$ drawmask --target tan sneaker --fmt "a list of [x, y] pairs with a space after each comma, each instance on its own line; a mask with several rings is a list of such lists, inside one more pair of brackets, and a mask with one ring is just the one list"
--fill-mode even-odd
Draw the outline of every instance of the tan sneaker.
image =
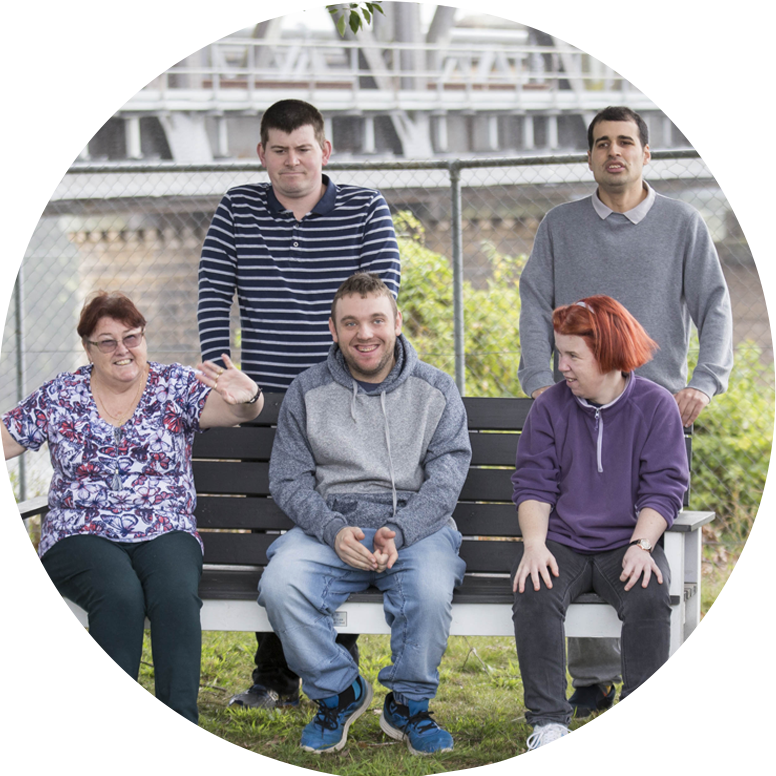
[[152, 761], [152, 765], [173, 765], [179, 768], [188, 768], [191, 763], [191, 740], [194, 736], [194, 731], [189, 728], [170, 728], [159, 736], [159, 746]]
[[97, 756], [104, 765], [127, 765], [131, 768], [136, 768], [140, 763], [135, 752], [135, 741], [137, 734], [133, 729], [123, 726], [102, 734], [97, 742]]

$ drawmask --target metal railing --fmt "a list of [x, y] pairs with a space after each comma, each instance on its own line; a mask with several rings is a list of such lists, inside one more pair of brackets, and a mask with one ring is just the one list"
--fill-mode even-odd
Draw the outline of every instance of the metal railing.
[[435, 106], [453, 108], [497, 100], [503, 111], [533, 103], [547, 108], [576, 109], [601, 105], [604, 93], [611, 93], [615, 102], [627, 102], [639, 108], [655, 106], [615, 71], [569, 45], [550, 47], [523, 44], [483, 43], [416, 44], [310, 39], [276, 40], [229, 38], [214, 43], [156, 77], [124, 106], [124, 110], [145, 110], [178, 104], [181, 93], [186, 92], [188, 110], [205, 104], [241, 107], [266, 103], [267, 92], [304, 90], [308, 95], [348, 93], [348, 104], [370, 105], [370, 96], [380, 100], [384, 110], [386, 97], [402, 108], [419, 105], [427, 111]]

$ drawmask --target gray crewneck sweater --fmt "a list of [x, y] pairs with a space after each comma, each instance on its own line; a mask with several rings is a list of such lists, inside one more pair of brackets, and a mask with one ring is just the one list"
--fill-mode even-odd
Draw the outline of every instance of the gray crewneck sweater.
[[699, 360], [689, 384], [711, 397], [725, 391], [733, 362], [732, 341], [732, 316], [728, 291], [710, 234], [700, 214], [688, 204], [657, 194], [648, 214], [636, 225], [621, 213], [612, 213], [604, 220], [596, 213], [590, 197], [558, 206], [549, 212], [540, 225], [530, 258], [520, 278], [521, 313], [520, 318], [521, 363], [518, 376], [524, 392], [530, 396], [537, 389], [557, 382], [550, 363], [554, 345], [552, 311], [557, 307], [594, 294], [606, 294], [620, 301], [636, 318], [660, 347], [653, 359], [636, 372], [675, 393], [687, 386], [687, 357], [692, 321], [698, 327], [700, 343]]

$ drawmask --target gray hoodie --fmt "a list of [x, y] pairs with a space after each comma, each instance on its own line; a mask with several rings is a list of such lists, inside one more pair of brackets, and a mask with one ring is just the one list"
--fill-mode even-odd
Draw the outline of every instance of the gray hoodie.
[[455, 526], [451, 516], [468, 472], [471, 454], [464, 404], [450, 376], [422, 361], [403, 335], [397, 338], [395, 366], [378, 391], [367, 393], [351, 376], [339, 347], [333, 343], [326, 361], [303, 372], [292, 382], [281, 407], [269, 471], [271, 496], [296, 525], [333, 548], [337, 533], [344, 527], [379, 528], [385, 525], [396, 532], [396, 549], [412, 544], [448, 525]]

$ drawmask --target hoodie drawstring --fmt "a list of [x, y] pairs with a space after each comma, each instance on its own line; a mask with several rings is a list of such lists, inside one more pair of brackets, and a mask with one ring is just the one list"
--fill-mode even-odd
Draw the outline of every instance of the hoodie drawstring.
[[[395, 482], [395, 477], [390, 438], [389, 427], [386, 408], [385, 399], [386, 394], [383, 390], [380, 394], [380, 399], [381, 407], [384, 418], [385, 436], [387, 448], [392, 491], [393, 515], [395, 517], [397, 509], [397, 494]], [[358, 385], [354, 379], [353, 384], [353, 392], [351, 400], [351, 414], [352, 418], [356, 423], [356, 405], [358, 389]]]
[[356, 403], [358, 386], [354, 379], [353, 384], [353, 392], [351, 402], [351, 416], [354, 421], [356, 421]]
[[380, 393], [381, 406], [385, 421], [385, 435], [387, 447], [392, 488], [393, 516], [395, 517], [397, 509], [397, 495], [395, 483], [394, 469], [393, 465], [390, 438], [388, 421], [385, 403], [385, 393], [384, 391]]

